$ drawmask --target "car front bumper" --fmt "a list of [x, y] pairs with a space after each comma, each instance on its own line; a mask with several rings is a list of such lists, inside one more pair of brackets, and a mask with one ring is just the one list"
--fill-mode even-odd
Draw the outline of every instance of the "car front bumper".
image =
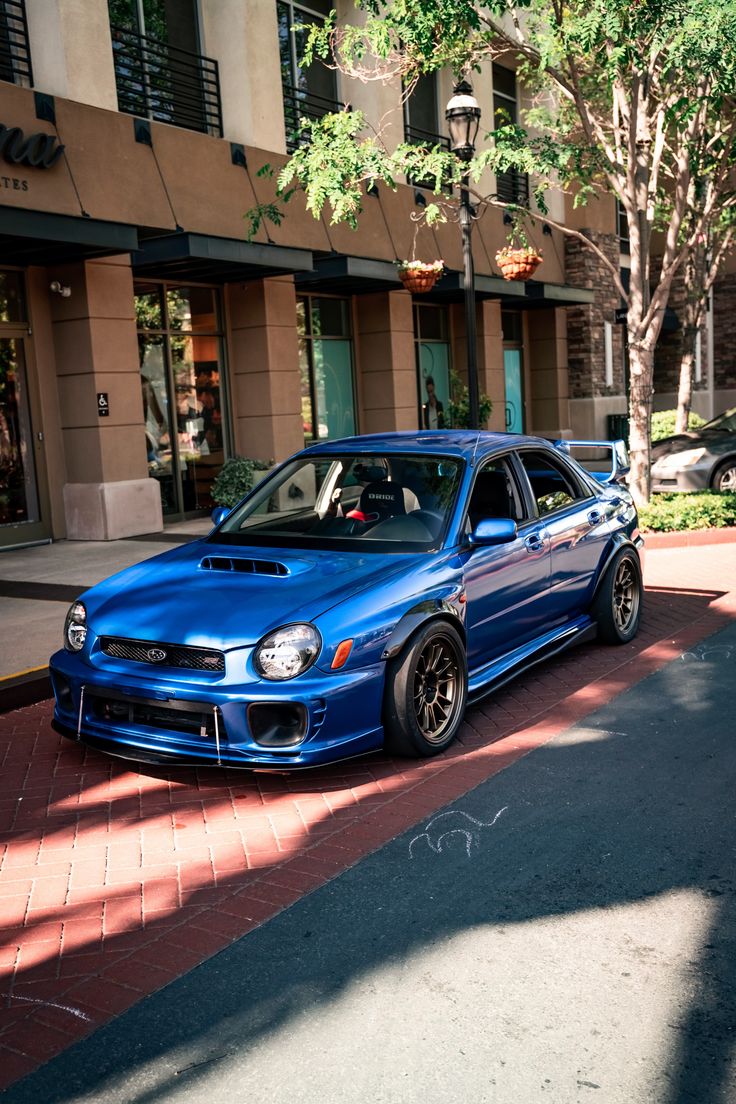
[[[154, 679], [150, 673], [104, 671], [87, 663], [81, 656], [61, 650], [51, 658], [49, 668], [55, 696], [54, 727], [64, 735], [122, 758], [149, 763], [292, 769], [316, 766], [381, 748], [383, 740], [381, 717], [385, 671], [384, 663], [348, 671], [326, 673], [316, 668], [289, 682], [228, 685], [223, 681], [166, 679], [158, 669]], [[266, 717], [287, 718], [292, 722], [293, 740], [288, 734], [288, 726], [263, 724], [264, 708]], [[280, 745], [269, 746], [255, 738], [254, 731], [261, 740], [275, 737]], [[250, 711], [251, 706], [261, 710], [257, 715]]]
[[710, 472], [714, 463], [710, 457], [695, 464], [678, 468], [670, 468], [660, 462], [655, 462], [652, 467], [652, 491], [656, 493], [677, 492], [699, 492], [709, 489]]

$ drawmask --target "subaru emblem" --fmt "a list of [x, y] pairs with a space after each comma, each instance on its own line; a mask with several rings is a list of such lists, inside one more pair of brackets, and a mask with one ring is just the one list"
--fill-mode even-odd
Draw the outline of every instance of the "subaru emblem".
[[167, 653], [165, 650], [158, 648], [150, 648], [147, 652], [148, 660], [154, 663], [162, 663], [167, 657]]

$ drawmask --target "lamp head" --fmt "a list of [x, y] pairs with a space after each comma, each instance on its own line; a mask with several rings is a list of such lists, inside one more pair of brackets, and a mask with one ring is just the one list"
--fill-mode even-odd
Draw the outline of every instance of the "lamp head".
[[447, 105], [445, 115], [449, 130], [452, 150], [459, 159], [466, 162], [471, 160], [474, 154], [481, 113], [478, 101], [474, 96], [471, 84], [464, 78], [455, 84], [452, 96]]

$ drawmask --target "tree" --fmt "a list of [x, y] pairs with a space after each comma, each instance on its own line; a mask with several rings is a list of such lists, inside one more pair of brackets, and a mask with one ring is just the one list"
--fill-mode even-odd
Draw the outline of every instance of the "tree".
[[[524, 125], [508, 123], [489, 132], [490, 146], [477, 152], [468, 168], [475, 187], [487, 167], [500, 172], [512, 167], [537, 175], [532, 203], [515, 214], [533, 217], [581, 238], [603, 260], [625, 304], [630, 370], [631, 488], [637, 503], [648, 501], [651, 406], [655, 350], [674, 277], [709, 228], [728, 182], [736, 134], [736, 117], [728, 100], [736, 84], [736, 0], [446, 0], [355, 0], [363, 15], [356, 24], [337, 28], [333, 20], [311, 30], [307, 57], [319, 56], [360, 80], [401, 78], [409, 92], [421, 74], [448, 66], [458, 73], [471, 71], [487, 59], [513, 56], [524, 82], [538, 94]], [[417, 179], [433, 178], [440, 201], [427, 207], [427, 220], [442, 219], [448, 182], [459, 182], [463, 167], [447, 152], [402, 144], [391, 151], [359, 112], [347, 111], [306, 125], [307, 142], [296, 151], [278, 178], [281, 196], [300, 186], [315, 217], [331, 206], [333, 220], [355, 224], [362, 207], [365, 185], [381, 181], [394, 188], [402, 173]], [[574, 193], [576, 204], [607, 191], [619, 199], [628, 225], [631, 269], [628, 288], [624, 288], [618, 268], [594, 242], [549, 217], [544, 195], [554, 185]], [[694, 168], [701, 168], [707, 151], [709, 187], [697, 193]], [[656, 279], [651, 279], [654, 252], [661, 261]], [[475, 192], [478, 199], [497, 206], [509, 205]]]

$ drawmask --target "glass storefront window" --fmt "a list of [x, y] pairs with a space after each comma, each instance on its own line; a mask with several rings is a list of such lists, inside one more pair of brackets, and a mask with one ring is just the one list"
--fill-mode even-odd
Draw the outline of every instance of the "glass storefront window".
[[356, 433], [357, 425], [353, 376], [353, 363], [349, 298], [299, 297], [297, 304], [297, 325], [301, 381], [302, 415], [305, 443], [350, 436]]
[[0, 526], [37, 522], [40, 518], [38, 494], [33, 453], [31, 417], [23, 344], [22, 339], [0, 338]]
[[217, 289], [202, 287], [189, 288], [160, 285], [136, 284], [136, 309], [139, 325], [140, 364], [149, 472], [159, 483], [164, 514], [168, 516], [212, 509], [211, 486], [224, 461], [226, 442], [225, 398], [222, 380], [223, 368], [223, 345]]
[[415, 305], [414, 314], [419, 415], [419, 428], [430, 429], [451, 428], [450, 410], [451, 390], [451, 374], [448, 312], [446, 307], [435, 305]]
[[21, 272], [12, 271], [0, 271], [0, 322], [7, 322], [12, 323], [25, 321], [27, 316], [22, 276]]

